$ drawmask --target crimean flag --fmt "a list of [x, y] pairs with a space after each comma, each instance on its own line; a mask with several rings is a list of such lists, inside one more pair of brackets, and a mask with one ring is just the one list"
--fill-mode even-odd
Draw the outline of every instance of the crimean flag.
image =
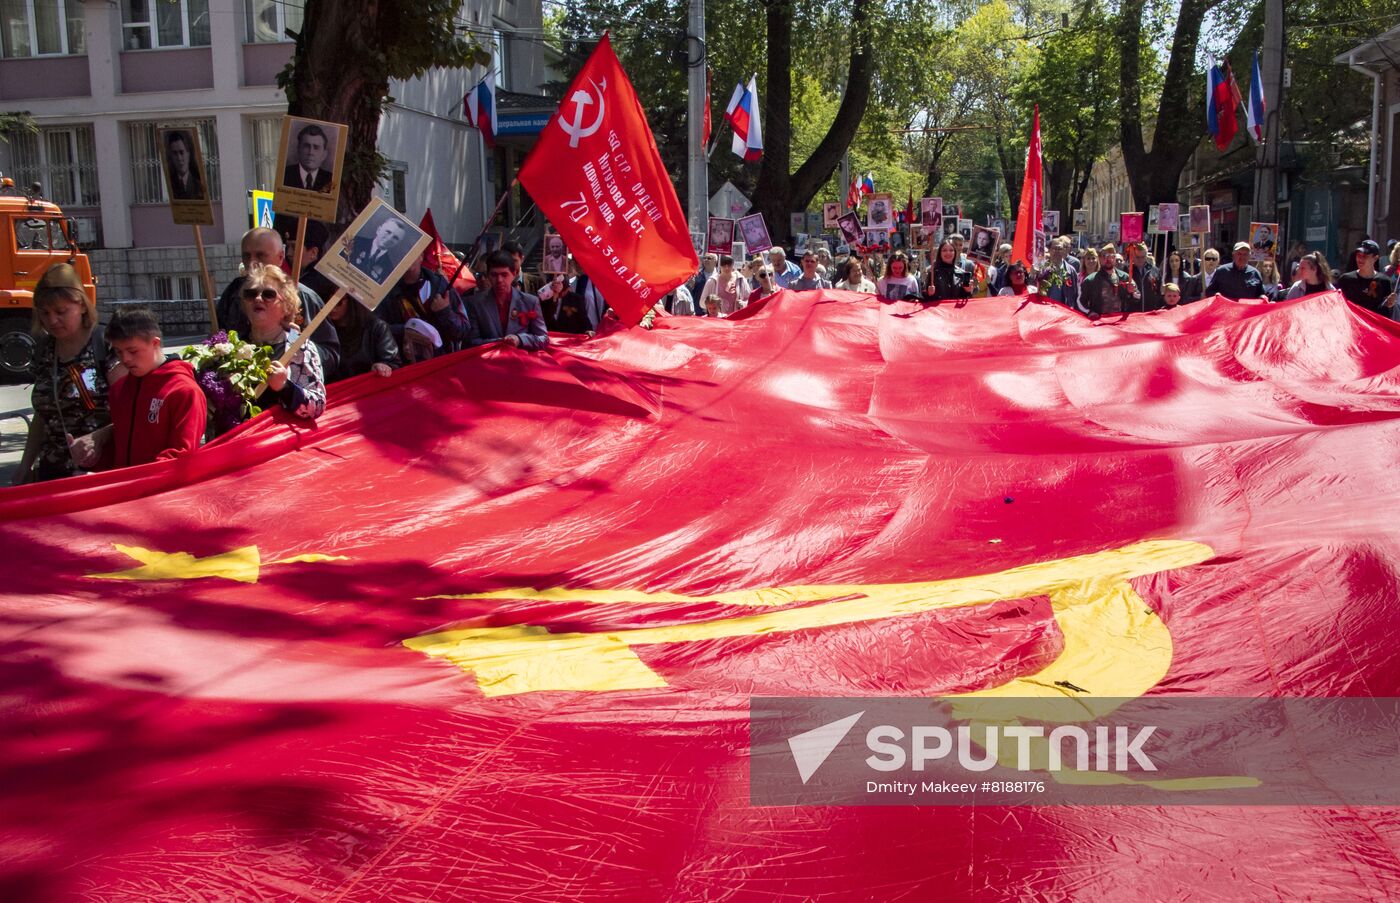
[[1260, 62], [1260, 53], [1256, 49], [1253, 58], [1249, 98], [1246, 110], [1247, 118], [1247, 131], [1251, 136], [1256, 144], [1264, 144], [1264, 126], [1266, 115], [1266, 106]]
[[498, 129], [495, 77], [495, 70], [488, 70], [485, 75], [464, 97], [464, 115], [468, 123], [480, 131], [487, 147], [494, 147]]
[[583, 273], [588, 276], [623, 322], [634, 326], [673, 288], [694, 275], [699, 266], [685, 215], [661, 159], [641, 105], [605, 34], [564, 94], [564, 100], [520, 170], [518, 178], [550, 222], [555, 224]]
[[1208, 72], [1207, 93], [1207, 129], [1214, 138], [1218, 151], [1226, 151], [1238, 131], [1237, 109], [1241, 102], [1240, 94], [1228, 61], [1212, 66]]
[[420, 222], [420, 228], [432, 238], [422, 254], [422, 266], [452, 280], [452, 287], [460, 293], [468, 292], [476, 287], [476, 280], [469, 267], [463, 266], [463, 261], [442, 240], [436, 228], [430, 207]]
[[747, 162], [757, 161], [762, 157], [763, 148], [756, 80], [755, 74], [750, 79], [747, 85], [741, 84], [737, 85], [730, 99], [725, 115], [733, 130], [732, 151]]
[[1018, 209], [1017, 224], [1012, 243], [1011, 261], [1021, 263], [1029, 268], [1037, 264], [1035, 258], [1036, 248], [1045, 246], [1043, 241], [1037, 243], [1035, 233], [1043, 229], [1043, 171], [1039, 113], [1038, 104], [1034, 110], [1033, 125], [1027, 153], [1021, 196]]
[[[749, 780], [764, 763], [817, 784], [880, 723], [867, 718], [815, 774], [788, 742], [750, 748], [751, 714], [762, 697], [822, 698], [863, 711], [880, 697], [915, 696], [926, 710], [1026, 695], [1065, 699], [1080, 718], [1121, 701], [1400, 696], [1400, 527], [1400, 325], [1351, 305], [1335, 290], [1285, 304], [1240, 304], [1217, 297], [1100, 326], [1061, 306], [1003, 297], [932, 307], [841, 292], [779, 293], [728, 318], [658, 317], [651, 332], [605, 326], [597, 338], [535, 354], [495, 344], [336, 384], [315, 427], [274, 409], [183, 459], [0, 491], [0, 665], [4, 670], [0, 755], [0, 885], [10, 900], [870, 899], [873, 887], [912, 899], [1162, 899], [1280, 898], [1389, 899], [1400, 881], [1396, 806], [1178, 805], [1181, 772], [1111, 774], [1102, 805], [1005, 806], [997, 792], [911, 807], [904, 793], [868, 797], [880, 805], [755, 806]], [[1353, 725], [1289, 723], [1285, 739], [1345, 754]], [[1040, 765], [962, 779], [1055, 782]], [[1120, 805], [1138, 780], [1160, 780], [1144, 805]], [[782, 466], [694, 467], [700, 461], [782, 462]], [[1393, 762], [1394, 742], [1358, 751]], [[1268, 787], [1275, 773], [1225, 772]]]

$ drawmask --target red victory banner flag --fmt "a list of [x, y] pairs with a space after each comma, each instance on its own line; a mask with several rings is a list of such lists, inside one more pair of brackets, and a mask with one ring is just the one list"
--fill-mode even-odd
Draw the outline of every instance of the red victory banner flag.
[[1012, 262], [1020, 262], [1030, 268], [1036, 264], [1037, 249], [1044, 247], [1043, 234], [1040, 242], [1035, 241], [1035, 233], [1043, 228], [1043, 178], [1039, 113], [1038, 104], [1035, 108], [1032, 133], [1028, 149], [1021, 195], [1017, 218], [1018, 226], [1013, 239]]
[[605, 34], [597, 47], [564, 94], [564, 100], [521, 170], [518, 178], [573, 251], [579, 265], [624, 322], [634, 326], [670, 290], [694, 274], [699, 266], [683, 210], [666, 172], [639, 101]]

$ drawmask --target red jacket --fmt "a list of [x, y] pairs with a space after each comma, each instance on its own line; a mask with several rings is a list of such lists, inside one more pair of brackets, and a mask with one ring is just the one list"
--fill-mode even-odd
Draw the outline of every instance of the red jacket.
[[184, 360], [169, 360], [144, 377], [126, 376], [109, 387], [109, 402], [113, 426], [113, 437], [103, 454], [101, 469], [119, 468], [172, 458], [198, 448], [206, 427], [207, 401], [195, 380], [192, 365]]

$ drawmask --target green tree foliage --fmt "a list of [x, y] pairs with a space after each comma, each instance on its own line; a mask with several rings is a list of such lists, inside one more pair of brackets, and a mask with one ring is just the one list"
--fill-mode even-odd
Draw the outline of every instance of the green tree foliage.
[[387, 170], [387, 161], [377, 150], [379, 123], [392, 79], [408, 80], [437, 67], [455, 68], [490, 63], [491, 55], [469, 33], [458, 28], [457, 15], [461, 5], [453, 0], [403, 0], [389, 3], [376, 0], [306, 0], [302, 31], [296, 36], [293, 59], [277, 80], [287, 95], [290, 114], [347, 124], [349, 133], [340, 200], [340, 219], [347, 223], [370, 199], [373, 188]]

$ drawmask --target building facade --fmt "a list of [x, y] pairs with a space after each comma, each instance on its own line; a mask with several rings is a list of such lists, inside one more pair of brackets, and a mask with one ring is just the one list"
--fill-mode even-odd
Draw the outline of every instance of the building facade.
[[[38, 134], [14, 133], [0, 147], [0, 171], [23, 187], [35, 182], [78, 223], [81, 243], [91, 251], [101, 298], [191, 299], [201, 295], [192, 230], [172, 223], [156, 140], [158, 126], [188, 124], [199, 130], [214, 206], [215, 224], [202, 230], [215, 282], [221, 286], [237, 272], [238, 238], [251, 222], [249, 191], [273, 189], [279, 130], [287, 103], [275, 80], [293, 54], [286, 30], [300, 31], [301, 4], [275, 0], [127, 0], [121, 4], [64, 0], [14, 0], [0, 4], [0, 110], [27, 111], [39, 128]], [[429, 207], [445, 241], [462, 246], [472, 242], [518, 164], [518, 146], [486, 151], [479, 134], [462, 120], [461, 97], [482, 71], [436, 70], [410, 82], [393, 84], [380, 129], [379, 150], [391, 163], [380, 195], [416, 220]], [[458, 25], [492, 48], [500, 83], [517, 94], [538, 96], [546, 76], [540, 0], [474, 0], [462, 6]]]

